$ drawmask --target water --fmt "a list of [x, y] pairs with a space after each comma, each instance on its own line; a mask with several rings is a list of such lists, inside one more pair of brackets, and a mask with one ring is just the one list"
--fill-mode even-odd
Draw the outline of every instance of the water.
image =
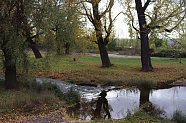
[[[65, 92], [66, 92], [71, 88], [72, 88], [80, 93], [81, 97], [81, 104], [75, 107], [70, 108], [68, 111], [70, 115], [76, 118], [84, 120], [89, 120], [93, 118], [94, 118], [95, 113], [93, 112], [96, 110], [98, 97], [99, 98], [100, 98], [99, 93], [103, 90], [108, 90], [107, 94], [106, 99], [108, 102], [110, 112], [112, 120], [113, 119], [120, 119], [126, 117], [128, 113], [132, 114], [136, 112], [139, 108], [140, 107], [147, 103], [151, 104], [150, 105], [150, 109], [149, 107], [145, 110], [154, 109], [154, 113], [160, 113], [160, 116], [170, 119], [172, 118], [173, 114], [176, 110], [182, 111], [183, 114], [186, 114], [186, 100], [185, 96], [186, 92], [186, 87], [178, 87], [178, 86], [165, 89], [147, 89], [143, 88], [143, 89], [131, 88], [115, 90], [114, 87], [100, 87], [80, 86], [76, 85], [67, 83], [59, 80], [50, 79], [46, 78], [37, 78], [36, 81], [41, 83], [46, 82], [50, 82], [54, 84], [56, 84]], [[103, 118], [105, 113], [103, 109], [99, 115]]]
[[184, 95], [185, 95], [186, 91], [186, 87], [174, 87], [167, 89], [151, 90], [147, 91], [148, 94], [145, 95], [146, 91], [144, 94], [143, 90], [137, 90], [134, 92], [127, 92], [127, 90], [125, 89], [114, 91], [112, 91], [108, 92], [107, 98], [113, 110], [112, 112], [111, 110], [112, 118], [115, 119], [119, 119], [125, 117], [127, 114], [127, 112], [136, 112], [139, 107], [139, 106], [143, 104], [143, 103], [150, 102], [157, 108], [164, 112], [166, 118], [172, 118], [173, 114], [176, 110], [179, 110], [186, 114], [186, 99]]
[[[107, 94], [106, 98], [110, 107], [110, 112], [112, 119], [120, 119], [126, 117], [128, 113], [132, 114], [138, 111], [139, 107], [146, 103], [150, 103], [154, 109], [155, 106], [155, 108], [154, 115], [158, 115], [160, 112], [159, 116], [165, 118], [171, 119], [172, 118], [175, 111], [178, 110], [182, 112], [184, 114], [186, 114], [186, 100], [185, 95], [186, 91], [186, 87], [171, 87], [173, 88], [164, 89], [152, 90], [148, 89], [144, 90], [140, 89], [131, 89], [133, 90], [128, 89], [114, 90], [107, 92]], [[79, 108], [75, 109], [78, 110], [78, 113], [73, 109], [76, 114], [74, 117], [84, 120], [89, 120], [93, 118], [94, 117], [92, 112], [94, 111], [96, 106], [96, 102], [98, 98], [98, 94], [96, 97], [92, 95], [92, 99], [91, 101], [91, 97], [87, 91], [87, 94], [83, 96], [84, 103]], [[82, 115], [85, 113], [86, 111], [86, 115]]]

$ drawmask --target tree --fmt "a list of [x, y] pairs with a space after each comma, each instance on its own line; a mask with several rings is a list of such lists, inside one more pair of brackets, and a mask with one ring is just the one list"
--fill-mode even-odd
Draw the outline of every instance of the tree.
[[[35, 35], [31, 35], [31, 34], [36, 32], [36, 28], [35, 23], [33, 23], [34, 19], [33, 16], [36, 11], [41, 4], [41, 2], [33, 0], [19, 0], [11, 1], [3, 0], [0, 5], [0, 11], [1, 9], [0, 18], [1, 19], [0, 26], [0, 46], [3, 53], [3, 60], [5, 72], [5, 85], [7, 89], [12, 89], [17, 87], [16, 68], [17, 58], [19, 57], [20, 53], [23, 53], [25, 49], [21, 49], [27, 47], [23, 46], [28, 43], [29, 43], [29, 45], [32, 49], [37, 59], [38, 58], [42, 57], [36, 45], [36, 42], [32, 40], [38, 35], [38, 33]], [[39, 24], [39, 22], [36, 23]], [[24, 42], [26, 41], [27, 43]]]
[[[125, 0], [125, 4], [127, 8], [126, 14], [129, 19], [131, 27], [140, 34], [141, 46], [141, 57], [142, 67], [142, 71], [151, 71], [153, 68], [151, 64], [150, 53], [151, 55], [152, 50], [150, 49], [149, 42], [149, 36], [150, 38], [150, 39], [155, 36], [159, 36], [163, 34], [166, 35], [165, 31], [169, 33], [176, 29], [181, 22], [182, 22], [185, 15], [182, 13], [184, 13], [183, 8], [183, 0], [177, 1], [177, 2], [173, 0], [158, 0], [154, 1], [150, 0], [143, 1], [139, 0], [135, 0], [135, 3], [136, 7], [132, 6], [135, 5], [131, 2], [133, 1]], [[133, 12], [135, 8], [136, 8], [138, 17], [139, 29], [135, 27], [135, 17]]]
[[5, 85], [7, 89], [12, 89], [17, 87], [16, 70], [16, 55], [17, 45], [20, 37], [19, 33], [21, 24], [22, 22], [18, 19], [22, 16], [20, 16], [21, 6], [23, 4], [19, 1], [2, 1], [1, 8], [1, 13], [0, 15], [1, 21], [0, 25], [1, 35], [0, 41], [1, 49], [3, 52], [4, 59], [3, 60], [5, 71]]
[[51, 27], [54, 32], [56, 36], [56, 42], [55, 40], [56, 48], [56, 53], [59, 55], [64, 54], [68, 55], [70, 52], [70, 50], [74, 44], [77, 37], [77, 35], [76, 34], [81, 25], [81, 20], [80, 20], [78, 12], [79, 6], [78, 4], [74, 4], [76, 3], [72, 0], [63, 0], [65, 1], [61, 1], [60, 0], [61, 4], [57, 3], [52, 4], [52, 10], [54, 11], [51, 17], [51, 22], [53, 27]]
[[[113, 22], [115, 19], [115, 17], [112, 21], [112, 18], [111, 11], [114, 4], [114, 0], [110, 0], [107, 6], [103, 12], [100, 12], [99, 8], [101, 0], [86, 0], [86, 4], [83, 1], [82, 4], [85, 11], [85, 15], [87, 16], [89, 20], [93, 25], [95, 29], [97, 41], [96, 42], [98, 45], [99, 50], [102, 63], [102, 67], [110, 67], [112, 65], [108, 56], [108, 51], [107, 53], [106, 45], [108, 44], [109, 40], [109, 36], [110, 36], [113, 24]], [[107, 26], [106, 18], [105, 20], [106, 16], [107, 12], [108, 14], [108, 16], [109, 24], [107, 28], [106, 24]], [[90, 3], [92, 7], [91, 9], [87, 9], [87, 5], [86, 7], [87, 2], [89, 5]], [[103, 37], [103, 32], [105, 32], [105, 37]], [[104, 27], [102, 23], [104, 21], [105, 23]], [[91, 11], [92, 8], [92, 12]]]
[[148, 32], [147, 28], [146, 30], [147, 24], [145, 17], [145, 11], [150, 2], [150, 0], [147, 1], [143, 7], [142, 4], [141, 0], [135, 0], [137, 13], [138, 15], [138, 19], [140, 28], [140, 32], [141, 46], [141, 57], [142, 67], [142, 71], [152, 71], [153, 68], [151, 62], [151, 57], [150, 59], [151, 52], [149, 46], [149, 41], [148, 34], [147, 30]]

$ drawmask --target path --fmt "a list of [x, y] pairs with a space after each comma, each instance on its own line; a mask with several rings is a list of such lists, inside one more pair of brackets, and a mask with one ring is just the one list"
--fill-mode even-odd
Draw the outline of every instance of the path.
[[[141, 58], [141, 56], [131, 56], [125, 55], [113, 54], [109, 54], [108, 53], [109, 57], [116, 58]], [[88, 54], [88, 55], [93, 56], [97, 56], [98, 58], [99, 54], [90, 54], [92, 53]]]

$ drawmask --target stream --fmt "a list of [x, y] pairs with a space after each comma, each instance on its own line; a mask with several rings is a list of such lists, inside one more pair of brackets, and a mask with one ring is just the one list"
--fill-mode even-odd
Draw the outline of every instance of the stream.
[[[36, 78], [36, 82], [42, 83], [47, 82], [51, 82], [49, 83], [55, 84], [64, 92], [66, 92], [72, 88], [73, 90], [78, 91], [81, 96], [81, 101], [80, 105], [73, 107], [69, 108], [68, 113], [73, 117], [82, 120], [89, 120], [93, 119], [95, 114], [94, 112], [98, 106], [98, 100], [102, 99], [100, 95], [99, 95], [101, 91], [105, 90], [108, 91], [105, 99], [108, 104], [109, 111], [112, 119], [120, 119], [125, 117], [130, 114], [134, 114], [143, 104], [149, 103], [148, 108], [146, 108], [147, 111], [151, 109], [153, 109], [153, 113], [158, 114], [159, 112], [159, 116], [165, 118], [171, 119], [172, 118], [175, 111], [180, 111], [184, 114], [186, 114], [186, 99], [184, 95], [186, 94], [186, 87], [184, 86], [175, 86], [163, 89], [145, 89], [131, 88], [119, 89], [113, 86], [103, 87], [81, 86], [69, 83], [63, 81], [46, 78]], [[103, 109], [99, 114], [101, 118], [102, 118], [106, 117], [105, 116]]]

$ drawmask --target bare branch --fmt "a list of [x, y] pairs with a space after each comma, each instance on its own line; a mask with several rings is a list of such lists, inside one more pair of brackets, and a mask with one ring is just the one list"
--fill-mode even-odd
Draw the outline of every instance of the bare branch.
[[113, 7], [114, 3], [114, 0], [110, 0], [110, 1], [107, 7], [106, 7], [105, 11], [104, 11], [100, 14], [100, 18], [102, 18], [108, 11], [109, 13], [109, 10]]
[[[122, 12], [118, 13], [114, 18], [115, 19], [112, 19], [111, 10], [113, 6], [114, 5], [110, 6], [109, 11], [108, 9], [109, 13], [109, 18], [108, 16], [109, 20], [109, 25], [107, 29], [105, 24], [104, 28], [106, 33], [105, 39], [104, 37], [104, 41], [105, 45], [107, 45], [109, 41], [108, 39], [111, 33], [113, 25], [113, 23], [116, 19]], [[113, 0], [109, 0], [111, 1]]]
[[114, 17], [113, 21], [113, 23], [120, 14], [124, 14], [124, 12], [120, 12]]
[[137, 31], [137, 32], [141, 32], [134, 26], [134, 20], [132, 20], [132, 25], [133, 29]]
[[183, 17], [179, 20], [175, 26], [170, 29], [165, 29], [166, 32], [171, 32], [176, 28], [179, 26], [179, 25], [184, 19], [186, 15], [186, 12]]
[[149, 5], [151, 1], [152, 0], [147, 0], [143, 7], [143, 12], [145, 12], [145, 11]]
[[86, 15], [91, 23], [94, 24], [94, 22], [91, 12], [88, 13], [88, 11], [83, 2], [82, 5], [85, 11], [85, 14], [83, 15]]

